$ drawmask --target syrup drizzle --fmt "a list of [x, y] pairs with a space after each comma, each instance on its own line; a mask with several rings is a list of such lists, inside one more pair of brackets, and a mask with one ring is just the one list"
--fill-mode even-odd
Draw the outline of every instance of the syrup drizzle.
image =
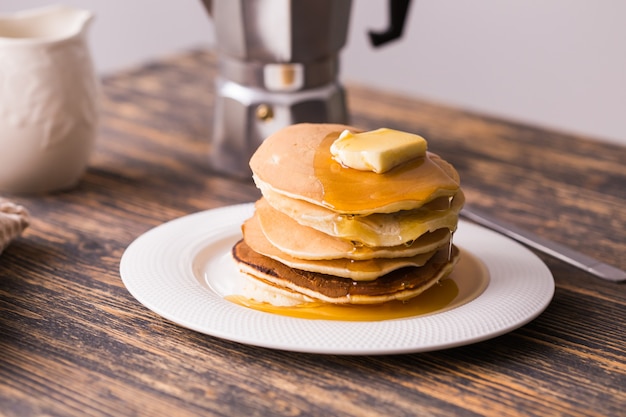
[[323, 204], [334, 210], [345, 213], [362, 213], [402, 201], [417, 201], [427, 202], [438, 197], [447, 197], [457, 192], [458, 184], [428, 155], [408, 161], [383, 174], [357, 170], [344, 167], [333, 159], [330, 150], [331, 143], [336, 139], [337, 135], [330, 135], [323, 140], [314, 156], [312, 175], [318, 180], [323, 192]]

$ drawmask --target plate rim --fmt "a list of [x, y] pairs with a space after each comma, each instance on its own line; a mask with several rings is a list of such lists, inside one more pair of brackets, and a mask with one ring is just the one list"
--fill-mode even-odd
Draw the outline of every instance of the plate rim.
[[[516, 256], [532, 262], [533, 270], [540, 275], [530, 278], [541, 282], [544, 293], [514, 319], [505, 320], [501, 317], [485, 317], [485, 313], [471, 311], [478, 301], [496, 295], [507, 295], [506, 279], [494, 275], [495, 263], [481, 256], [480, 252], [460, 246], [482, 261], [490, 274], [490, 280], [483, 293], [470, 302], [441, 313], [389, 321], [359, 322], [312, 320], [281, 316], [254, 310], [231, 303], [198, 282], [192, 267], [193, 259], [205, 245], [227, 237], [236, 238], [242, 222], [254, 212], [254, 202], [210, 209], [186, 215], [163, 223], [146, 231], [130, 243], [120, 258], [120, 276], [129, 293], [140, 303], [150, 310], [173, 323], [200, 333], [240, 343], [273, 349], [320, 354], [364, 355], [415, 353], [447, 349], [480, 342], [503, 335], [527, 324], [540, 315], [552, 301], [555, 289], [554, 279], [546, 264], [531, 250], [507, 237], [478, 225], [460, 219], [455, 239], [457, 245], [459, 233], [476, 233], [484, 240], [500, 243], [508, 250], [514, 247]], [[396, 329], [390, 333], [425, 330], [432, 332], [434, 324], [450, 316], [462, 319], [460, 324], [446, 323], [460, 333], [443, 340], [436, 338], [433, 342], [414, 345], [410, 343], [361, 345], [333, 339], [329, 345], [294, 342], [292, 334], [272, 328], [281, 325], [302, 332], [318, 332], [321, 325], [325, 326], [324, 333], [332, 335], [336, 331], [360, 334], [358, 329], [377, 330], [372, 334], [387, 334], [383, 326]], [[489, 321], [482, 332], [468, 333], [459, 327], [475, 328], [467, 321], [477, 315]], [[246, 320], [258, 324], [263, 323], [274, 331], [267, 337], [250, 328]], [[231, 327], [206, 317], [196, 317], [208, 313], [228, 320], [234, 314], [238, 322]], [[159, 291], [161, 284], [176, 294], [167, 294], [167, 301]], [[165, 253], [173, 250], [178, 260], [172, 261]], [[176, 305], [177, 298], [185, 300], [185, 305]], [[183, 275], [173, 277], [171, 271]], [[157, 281], [150, 280], [156, 275]]]

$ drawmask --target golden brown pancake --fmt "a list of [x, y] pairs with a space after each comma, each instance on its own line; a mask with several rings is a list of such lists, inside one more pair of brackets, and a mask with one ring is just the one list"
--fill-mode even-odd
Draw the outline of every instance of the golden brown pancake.
[[[293, 268], [351, 279], [355, 281], [370, 281], [399, 268], [410, 266], [422, 266], [433, 256], [437, 248], [425, 253], [420, 253], [409, 257], [391, 258], [381, 258], [365, 260], [353, 260], [346, 258], [319, 260], [299, 259], [284, 253], [270, 243], [263, 233], [258, 220], [258, 216], [254, 216], [245, 222], [242, 229], [245, 242], [253, 250]], [[449, 244], [445, 244], [446, 249]]]
[[396, 246], [417, 239], [423, 234], [443, 228], [447, 228], [452, 231], [456, 230], [458, 215], [465, 201], [464, 194], [459, 189], [446, 209], [431, 210], [429, 205], [443, 199], [448, 203], [448, 197], [440, 198], [415, 210], [404, 210], [393, 213], [375, 213], [368, 215], [347, 215], [334, 212], [330, 209], [312, 204], [306, 201], [287, 197], [267, 189], [261, 188], [265, 199], [273, 208], [292, 218], [300, 224], [316, 229], [329, 235], [351, 241], [359, 242], [368, 246]]
[[451, 258], [448, 260], [448, 249], [440, 249], [423, 267], [409, 267], [396, 270], [373, 281], [358, 282], [349, 279], [291, 268], [280, 262], [262, 255], [254, 251], [241, 239], [232, 249], [233, 257], [243, 272], [265, 284], [287, 290], [329, 303], [344, 304], [375, 304], [393, 300], [405, 300], [417, 296], [451, 272], [459, 257], [459, 250], [452, 245]]
[[268, 204], [265, 198], [261, 198], [256, 204], [255, 214], [262, 232], [267, 240], [280, 251], [295, 258], [315, 260], [344, 258], [354, 260], [367, 260], [379, 258], [394, 258], [409, 257], [419, 254], [429, 252], [448, 244], [451, 234], [449, 228], [444, 227], [431, 232], [424, 233], [411, 243], [394, 246], [367, 246], [354, 241], [335, 237], [313, 228], [301, 225], [292, 218], [275, 209]]
[[459, 177], [453, 167], [436, 155], [431, 153], [398, 166], [382, 175], [373, 172], [361, 171], [345, 167], [334, 160], [330, 152], [330, 146], [345, 129], [358, 131], [352, 127], [343, 125], [325, 124], [296, 124], [283, 129], [265, 139], [250, 160], [250, 166], [255, 180], [260, 187], [270, 188], [276, 192], [295, 199], [302, 199], [311, 203], [329, 208], [338, 213], [348, 214], [392, 213], [397, 211], [415, 209], [439, 197], [455, 195], [459, 189]]

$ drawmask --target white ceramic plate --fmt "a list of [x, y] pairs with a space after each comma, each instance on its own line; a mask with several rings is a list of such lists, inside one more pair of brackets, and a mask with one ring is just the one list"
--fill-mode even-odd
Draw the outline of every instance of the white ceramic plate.
[[189, 329], [228, 340], [275, 349], [326, 354], [392, 354], [438, 350], [477, 342], [498, 336], [520, 327], [534, 319], [547, 307], [554, 293], [554, 279], [544, 263], [528, 249], [510, 239], [471, 223], [461, 221], [454, 237], [455, 244], [483, 262], [491, 278], [482, 293], [467, 303], [433, 314], [402, 319], [368, 322], [299, 319], [253, 310], [225, 300], [223, 296], [231, 291], [232, 278], [237, 275], [235, 264], [230, 259], [230, 248], [240, 237], [241, 223], [253, 213], [253, 204], [244, 204], [200, 212], [171, 221], [152, 229], [132, 242], [123, 255], [120, 266], [121, 277], [129, 292], [141, 303], [161, 316]]

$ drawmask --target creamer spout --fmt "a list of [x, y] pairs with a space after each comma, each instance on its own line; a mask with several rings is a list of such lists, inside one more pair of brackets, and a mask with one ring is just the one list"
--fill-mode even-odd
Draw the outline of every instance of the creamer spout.
[[55, 5], [13, 13], [0, 14], [0, 44], [15, 43], [21, 44], [53, 42], [78, 36], [84, 33], [95, 16], [91, 11], [67, 6]]

